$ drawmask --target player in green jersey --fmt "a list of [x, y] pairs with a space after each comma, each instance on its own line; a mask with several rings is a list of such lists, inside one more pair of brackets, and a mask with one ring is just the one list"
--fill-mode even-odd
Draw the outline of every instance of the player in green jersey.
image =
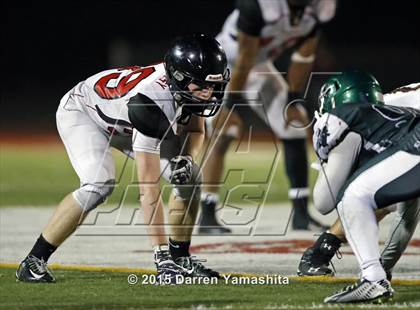
[[329, 303], [372, 301], [381, 301], [393, 296], [393, 292], [380, 261], [378, 241], [378, 228], [374, 210], [383, 208], [396, 203], [420, 197], [420, 121], [420, 112], [415, 109], [384, 105], [382, 92], [377, 80], [370, 75], [362, 72], [351, 71], [332, 78], [323, 85], [319, 98], [320, 109], [314, 129], [314, 145], [316, 153], [323, 163], [314, 191], [314, 202], [319, 211], [325, 214], [336, 208], [345, 231], [346, 236], [357, 258], [362, 271], [360, 281], [325, 299]]
[[[388, 236], [381, 254], [381, 261], [387, 275], [387, 279], [391, 280], [394, 267], [404, 252], [415, 230], [420, 218], [420, 198], [383, 208], [375, 211], [378, 222], [389, 213], [394, 213], [394, 217], [391, 224]], [[299, 263], [297, 272], [299, 276], [307, 276], [334, 275], [334, 271], [330, 266], [330, 262], [339, 249], [342, 243], [347, 241], [345, 235], [344, 230], [339, 219], [337, 219], [330, 229], [320, 235], [313, 245], [305, 250]], [[397, 107], [409, 107], [420, 110], [420, 83], [413, 83], [411, 84], [402, 86], [384, 95], [384, 101], [385, 105]], [[318, 207], [323, 209], [325, 213], [334, 208], [335, 205], [333, 200], [329, 199], [331, 203], [324, 201], [324, 205]], [[353, 165], [352, 158], [352, 154], [348, 153], [348, 159], [343, 158], [340, 163], [340, 168], [347, 166], [343, 161], [349, 165]], [[334, 171], [333, 167], [328, 166], [329, 170]], [[312, 167], [317, 169], [318, 165]], [[326, 193], [328, 199], [330, 194]]]

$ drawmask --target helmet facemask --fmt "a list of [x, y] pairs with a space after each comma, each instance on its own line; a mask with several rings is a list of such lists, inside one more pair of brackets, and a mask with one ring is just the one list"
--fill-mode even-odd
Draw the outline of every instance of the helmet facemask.
[[[178, 71], [170, 68], [167, 72], [170, 90], [177, 104], [189, 112], [202, 117], [210, 117], [215, 115], [220, 108], [222, 103], [226, 86], [229, 80], [230, 71], [227, 68], [225, 74], [208, 75], [205, 81], [201, 80], [195, 79], [187, 73]], [[193, 94], [201, 89], [211, 89], [212, 93], [208, 99], [204, 99], [196, 96]], [[198, 89], [190, 90], [189, 86], [193, 84], [196, 85]]]
[[321, 88], [320, 93], [318, 97], [319, 113], [319, 115], [321, 115], [326, 111], [328, 111], [334, 108], [335, 108], [335, 100], [334, 95], [337, 91], [338, 88], [336, 83], [332, 83], [328, 84], [326, 82]]

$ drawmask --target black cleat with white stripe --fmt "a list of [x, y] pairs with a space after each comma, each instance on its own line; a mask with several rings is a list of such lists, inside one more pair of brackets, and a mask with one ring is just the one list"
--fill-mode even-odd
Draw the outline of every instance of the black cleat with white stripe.
[[198, 259], [194, 256], [190, 256], [188, 257], [180, 257], [175, 260], [175, 263], [179, 266], [184, 269], [184, 275], [187, 277], [196, 277], [215, 278], [219, 278], [221, 277], [219, 273], [201, 264], [207, 260], [202, 259]]
[[22, 261], [18, 268], [16, 272], [16, 279], [21, 282], [40, 283], [52, 283], [56, 281], [54, 276], [48, 267], [45, 261], [36, 257], [32, 255], [29, 255]]
[[157, 270], [156, 285], [176, 285], [179, 278], [184, 276], [184, 270], [173, 261], [168, 249], [163, 250], [155, 251], [154, 257], [155, 263]]

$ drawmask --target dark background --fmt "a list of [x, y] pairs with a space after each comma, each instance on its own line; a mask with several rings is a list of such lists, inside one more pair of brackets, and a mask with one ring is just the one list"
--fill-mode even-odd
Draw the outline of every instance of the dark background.
[[[93, 74], [110, 67], [131, 64], [144, 65], [161, 60], [170, 40], [176, 36], [193, 32], [203, 32], [216, 35], [234, 6], [234, 0], [179, 0], [175, 1], [151, 0], [147, 1], [103, 1], [99, 2], [83, 1], [39, 1], [33, 2], [3, 1], [1, 5], [1, 128], [3, 132], [32, 130], [39, 131], [52, 131], [55, 127], [55, 111], [61, 97], [78, 82]], [[397, 1], [341, 0], [334, 20], [326, 25], [315, 69], [319, 71], [341, 71], [347, 68], [358, 68], [370, 71], [377, 77], [386, 92], [404, 84], [420, 81], [420, 17], [420, 1], [404, 0]], [[288, 64], [284, 59], [278, 63], [279, 69], [285, 71]]]

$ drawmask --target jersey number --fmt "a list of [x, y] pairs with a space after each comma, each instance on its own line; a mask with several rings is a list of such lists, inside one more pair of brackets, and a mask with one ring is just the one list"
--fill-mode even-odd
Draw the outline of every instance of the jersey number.
[[[128, 69], [133, 71], [122, 78], [115, 87], [111, 87], [106, 85], [110, 82], [109, 81], [117, 79], [121, 76], [122, 72], [117, 72], [109, 74], [101, 78], [96, 82], [94, 87], [95, 91], [101, 98], [108, 99], [116, 99], [120, 98], [124, 96], [131, 90], [141, 81], [149, 76], [156, 71], [154, 67], [130, 67], [122, 69], [124, 70]], [[131, 80], [134, 75], [138, 75], [137, 77]]]

